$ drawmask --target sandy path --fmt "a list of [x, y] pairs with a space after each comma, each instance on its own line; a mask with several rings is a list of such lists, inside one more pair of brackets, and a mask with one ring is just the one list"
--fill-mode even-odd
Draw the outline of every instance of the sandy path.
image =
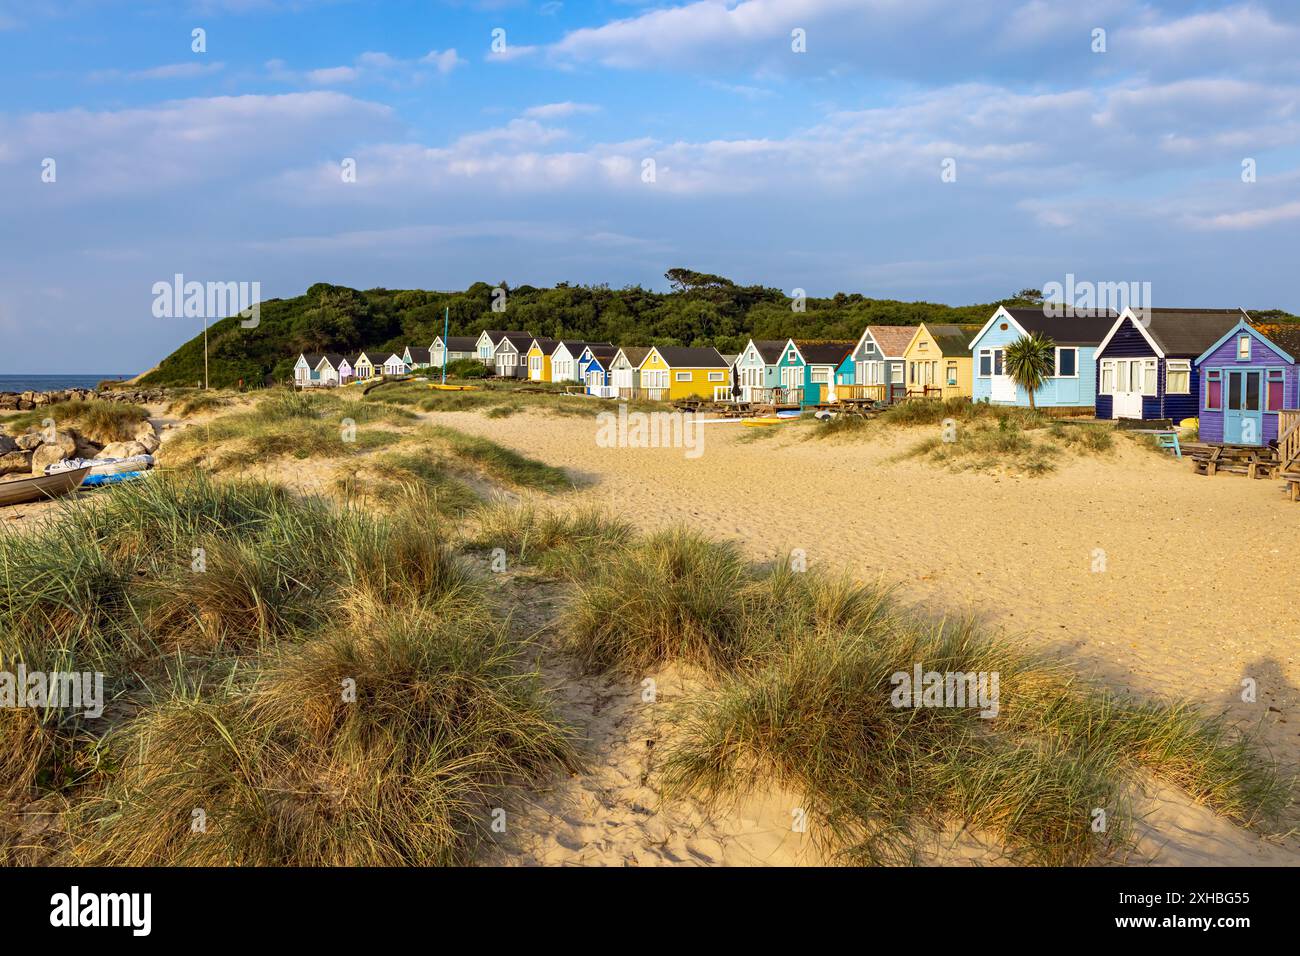
[[[890, 461], [893, 455], [929, 434], [924, 430], [870, 440], [832, 443], [800, 440], [802, 427], [758, 441], [738, 441], [740, 425], [709, 426], [703, 454], [692, 461], [681, 450], [600, 448], [594, 420], [551, 417], [531, 411], [496, 420], [469, 412], [432, 414], [440, 422], [486, 437], [595, 482], [584, 494], [646, 529], [682, 522], [716, 536], [740, 539], [757, 559], [802, 548], [810, 564], [846, 568], [859, 578], [897, 583], [903, 598], [938, 612], [971, 613], [1027, 645], [1052, 649], [1118, 690], [1189, 698], [1248, 726], [1260, 726], [1265, 744], [1285, 763], [1300, 764], [1300, 588], [1300, 508], [1288, 502], [1274, 482], [1193, 476], [1188, 466], [1121, 442], [1114, 455], [1103, 459], [1063, 457], [1058, 471], [1038, 479], [949, 472], [921, 461]], [[1164, 862], [1300, 862], [1300, 842], [1293, 838], [1279, 851], [1166, 792], [1153, 802], [1157, 830], [1142, 841], [1143, 855]], [[1245, 677], [1258, 683], [1256, 703], [1240, 700]]]

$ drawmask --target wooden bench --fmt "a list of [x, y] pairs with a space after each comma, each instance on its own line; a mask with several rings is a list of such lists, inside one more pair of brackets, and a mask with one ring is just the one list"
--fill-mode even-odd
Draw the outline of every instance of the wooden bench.
[[1171, 450], [1175, 458], [1181, 460], [1183, 456], [1177, 431], [1170, 429], [1129, 429], [1133, 432], [1154, 435], [1158, 448]]

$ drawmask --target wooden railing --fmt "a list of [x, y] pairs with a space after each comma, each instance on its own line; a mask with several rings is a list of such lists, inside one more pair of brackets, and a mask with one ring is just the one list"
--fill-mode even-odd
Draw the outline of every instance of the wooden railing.
[[854, 385], [842, 384], [835, 386], [834, 393], [838, 401], [887, 401], [888, 386], [884, 384], [869, 384]]
[[1300, 409], [1283, 409], [1279, 411], [1278, 436], [1278, 446], [1279, 458], [1282, 464], [1282, 472], [1300, 470]]
[[750, 387], [750, 403], [761, 405], [796, 405], [801, 404], [803, 391], [801, 387]]

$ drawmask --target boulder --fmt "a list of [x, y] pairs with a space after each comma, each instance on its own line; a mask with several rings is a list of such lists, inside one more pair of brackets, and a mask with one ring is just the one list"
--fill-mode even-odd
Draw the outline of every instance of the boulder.
[[134, 436], [134, 440], [144, 446], [147, 453], [151, 454], [156, 451], [160, 443], [158, 436], [154, 427], [151, 423], [146, 421], [138, 427]]
[[126, 442], [115, 442], [107, 445], [94, 457], [99, 458], [123, 458], [132, 457], [149, 453], [145, 446], [136, 440]]
[[18, 437], [16, 440], [16, 444], [19, 449], [30, 451], [35, 450], [42, 442], [42, 436], [38, 433], [29, 433]]
[[57, 430], [46, 428], [31, 432], [29, 435], [34, 435], [41, 445], [53, 445], [59, 447], [63, 452], [62, 458], [68, 458], [76, 454], [78, 441], [76, 433], [70, 430]]
[[32, 453], [31, 460], [31, 474], [36, 475], [44, 475], [46, 466], [66, 459], [71, 456], [72, 452], [66, 452], [60, 444], [43, 444]]
[[0, 433], [0, 455], [7, 454], [18, 449], [18, 445], [14, 438], [6, 434]]
[[11, 451], [0, 456], [0, 475], [24, 472], [30, 472], [32, 453], [25, 451]]

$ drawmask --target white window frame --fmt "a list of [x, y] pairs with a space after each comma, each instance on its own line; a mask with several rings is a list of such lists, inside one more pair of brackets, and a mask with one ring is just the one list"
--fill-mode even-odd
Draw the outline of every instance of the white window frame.
[[[979, 378], [989, 378], [992, 376], [993, 362], [993, 350], [987, 347], [978, 349], [977, 362], [977, 374]], [[984, 363], [987, 358], [988, 364], [988, 371], [984, 371]]]
[[721, 372], [708, 372], [708, 382], [725, 382], [725, 373]]
[[1237, 352], [1237, 361], [1250, 361], [1251, 357], [1251, 336], [1247, 334], [1240, 334], [1238, 337]]
[[[1103, 394], [1111, 396], [1115, 395], [1116, 373], [1116, 364], [1114, 359], [1103, 359], [1100, 364], [1100, 383], [1099, 394]], [[1109, 383], [1106, 381], [1109, 377]]]
[[[1158, 395], [1159, 388], [1158, 377], [1158, 364], [1156, 358], [1141, 359], [1141, 367], [1142, 380], [1141, 394], [1145, 397], [1153, 397]], [[1151, 387], [1150, 391], [1146, 388], [1150, 382]]]
[[691, 382], [693, 377], [691, 372], [687, 371], [676, 371], [674, 374], [674, 381], [678, 383], [686, 382], [687, 383]]
[[830, 380], [829, 369], [825, 367], [812, 367], [810, 374], [810, 382], [813, 384], [829, 384]]
[[[1166, 395], [1191, 395], [1191, 369], [1192, 363], [1190, 359], [1168, 359], [1166, 363]], [[1170, 386], [1171, 374], [1186, 374], [1186, 387], [1176, 390]]]
[[[1054, 378], [1071, 379], [1078, 379], [1080, 374], [1080, 359], [1078, 347], [1071, 347], [1067, 346], [1063, 347], [1058, 346], [1055, 351]], [[1073, 375], [1064, 375], [1060, 374], [1061, 361], [1061, 354], [1066, 351], [1070, 351], [1074, 353], [1074, 358], [1075, 370]]]

